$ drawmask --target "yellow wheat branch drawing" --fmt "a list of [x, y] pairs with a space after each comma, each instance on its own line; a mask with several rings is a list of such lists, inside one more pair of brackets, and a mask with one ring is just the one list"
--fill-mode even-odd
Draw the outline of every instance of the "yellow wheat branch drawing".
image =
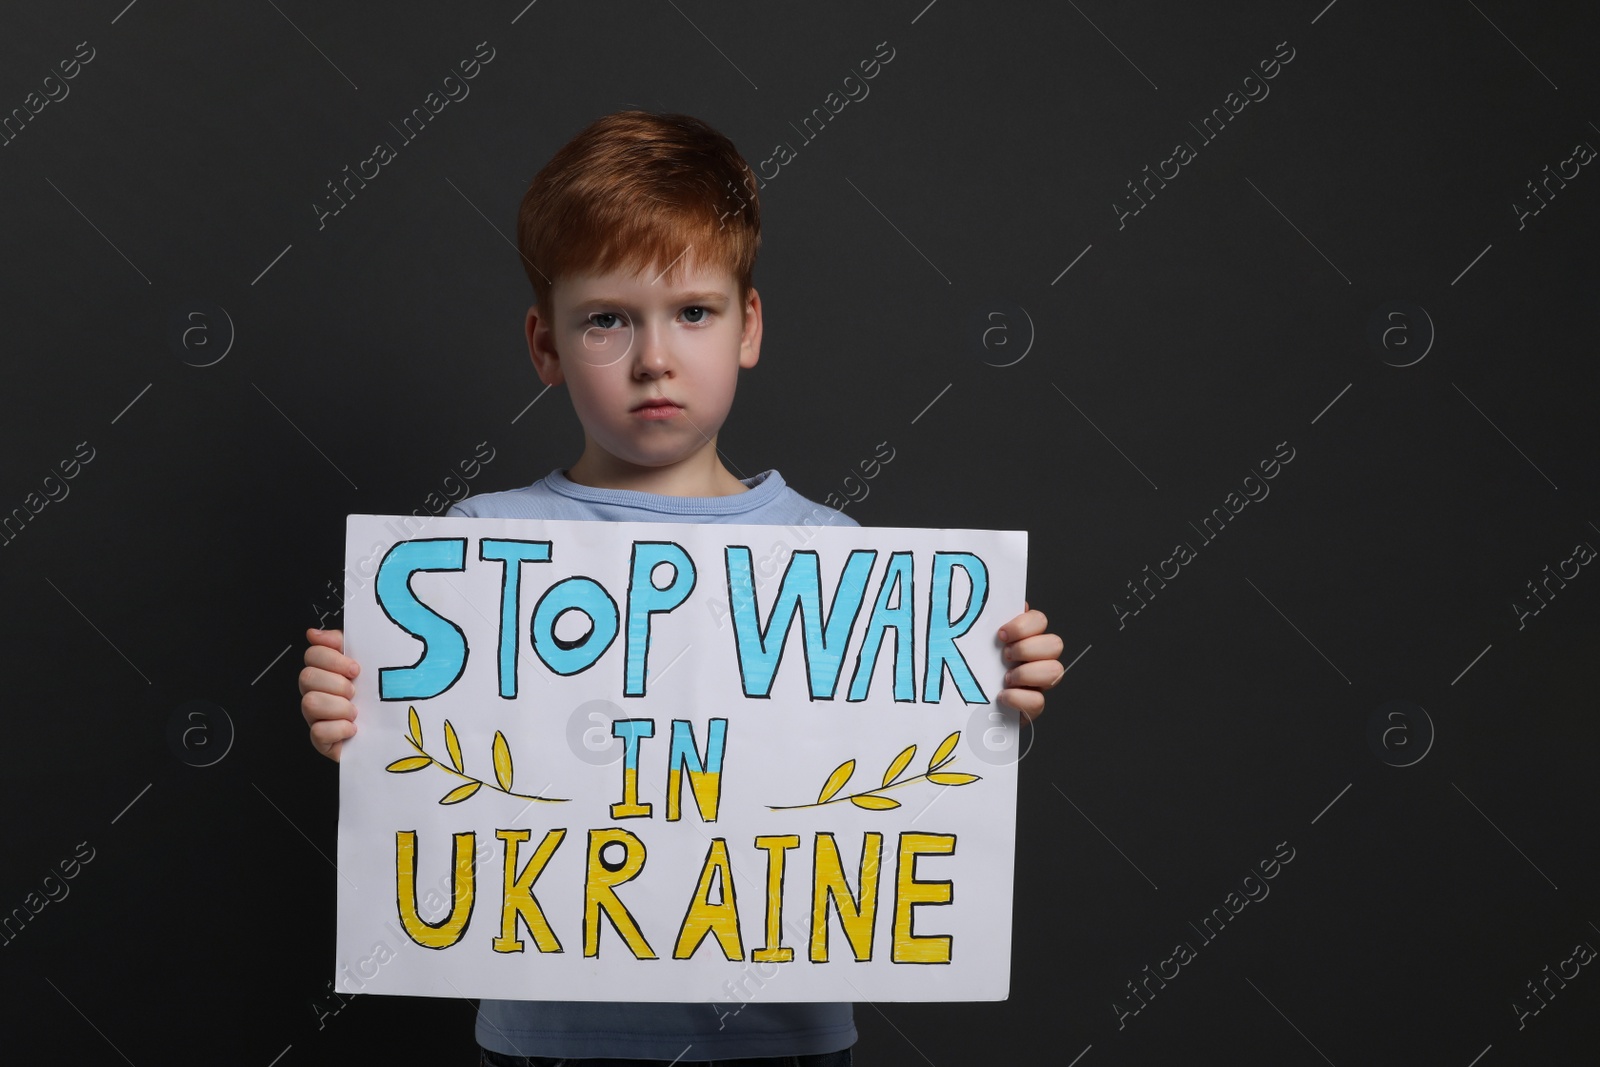
[[529, 801], [566, 802], [567, 798], [554, 798], [516, 793], [512, 790], [513, 768], [511, 752], [502, 732], [496, 731], [492, 747], [492, 760], [496, 782], [491, 783], [465, 773], [460, 744], [455, 729], [448, 719], [444, 720], [444, 733], [449, 764], [428, 753], [423, 745], [420, 720], [414, 707], [410, 707], [408, 741], [419, 755], [400, 758], [384, 768], [392, 773], [409, 773], [437, 765], [448, 773], [465, 780], [463, 784], [451, 789], [438, 802], [443, 805], [459, 803], [474, 795], [483, 787]]
[[951, 762], [961, 731], [954, 731], [940, 743], [923, 773], [901, 778], [914, 758], [918, 747], [914, 744], [906, 747], [888, 764], [879, 786], [849, 794], [839, 795], [854, 773], [856, 765], [855, 759], [847, 760], [834, 769], [824, 784], [815, 802], [795, 805], [768, 805], [769, 810], [792, 810], [848, 801], [858, 807], [870, 810], [890, 810], [900, 806], [900, 801], [881, 795], [884, 791], [922, 780], [941, 786], [959, 786], [982, 780], [978, 775], [941, 770]]

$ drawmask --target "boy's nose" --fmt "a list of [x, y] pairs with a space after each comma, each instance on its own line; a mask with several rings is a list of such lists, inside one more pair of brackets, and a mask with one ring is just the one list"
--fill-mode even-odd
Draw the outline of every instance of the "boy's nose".
[[636, 372], [650, 378], [657, 377], [665, 373], [670, 369], [671, 357], [669, 349], [658, 325], [653, 323], [635, 329], [634, 362]]

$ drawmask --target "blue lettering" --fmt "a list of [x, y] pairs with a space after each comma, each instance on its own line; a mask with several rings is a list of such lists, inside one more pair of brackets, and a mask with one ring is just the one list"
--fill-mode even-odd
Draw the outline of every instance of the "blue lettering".
[[[976, 555], [963, 552], [935, 552], [932, 566], [932, 591], [929, 611], [923, 701], [937, 704], [941, 699], [944, 675], [947, 665], [962, 698], [968, 704], [980, 704], [989, 702], [954, 642], [955, 638], [964, 635], [977, 620], [986, 601], [988, 589], [987, 567]], [[953, 621], [949, 617], [953, 573], [958, 567], [968, 576], [972, 588], [961, 618]]]
[[464, 633], [453, 623], [419, 601], [410, 586], [411, 577], [418, 571], [462, 571], [465, 566], [465, 538], [403, 541], [391, 547], [380, 564], [375, 585], [377, 603], [392, 621], [423, 643], [423, 655], [410, 667], [388, 667], [379, 669], [379, 696], [381, 700], [421, 700], [435, 697], [449, 689], [462, 675], [468, 652]]
[[[894, 700], [902, 702], [915, 701], [914, 662], [913, 558], [911, 552], [894, 552], [891, 556], [871, 614], [852, 678], [848, 699], [856, 702], [866, 698], [885, 630], [892, 629], [895, 635], [893, 650]], [[895, 607], [887, 606], [892, 593], [896, 599]]]
[[489, 539], [480, 541], [480, 559], [502, 561], [503, 570], [498, 657], [500, 696], [510, 699], [517, 695], [517, 671], [519, 624], [518, 616], [521, 562], [548, 562], [551, 558], [551, 542]]
[[[598, 582], [586, 576], [571, 576], [550, 587], [541, 597], [534, 610], [531, 625], [530, 640], [541, 661], [555, 673], [564, 676], [579, 673], [591, 667], [610, 646], [618, 634], [620, 614], [616, 603]], [[555, 623], [565, 613], [575, 610], [589, 618], [590, 628], [582, 637], [570, 640], [557, 637], [554, 632]]]
[[[628, 618], [625, 646], [625, 696], [644, 696], [645, 692], [652, 614], [669, 612], [682, 604], [692, 592], [697, 581], [694, 563], [682, 546], [672, 542], [634, 542], [627, 600]], [[666, 588], [655, 586], [653, 575], [656, 567], [664, 562], [673, 568], [673, 578]]]
[[748, 546], [726, 546], [730, 604], [745, 696], [768, 698], [787, 637], [797, 612], [802, 616], [802, 650], [806, 661], [811, 699], [833, 699], [841, 671], [844, 652], [865, 595], [865, 584], [877, 552], [863, 549], [851, 551], [829, 610], [824, 621], [818, 555], [813, 551], [797, 551], [791, 556], [765, 628], [760, 622], [751, 576], [751, 554]]

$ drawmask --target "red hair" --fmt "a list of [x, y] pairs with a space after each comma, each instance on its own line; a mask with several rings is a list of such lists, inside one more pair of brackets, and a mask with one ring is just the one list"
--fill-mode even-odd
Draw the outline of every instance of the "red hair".
[[753, 172], [727, 137], [693, 116], [629, 110], [600, 117], [565, 144], [533, 178], [520, 205], [517, 224], [519, 249], [539, 307], [548, 309], [552, 283], [562, 277], [624, 269], [637, 273], [651, 268], [668, 270], [666, 283], [673, 284], [687, 265], [724, 270], [735, 277], [742, 307], [748, 297], [760, 236], [760, 211]]

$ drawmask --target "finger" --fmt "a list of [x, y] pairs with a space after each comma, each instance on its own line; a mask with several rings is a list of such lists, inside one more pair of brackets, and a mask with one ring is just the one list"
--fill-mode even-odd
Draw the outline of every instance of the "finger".
[[1052, 659], [1024, 663], [1012, 669], [1005, 674], [1003, 684], [1009, 687], [1030, 687], [1040, 690], [1046, 690], [1058, 685], [1066, 670], [1058, 661]]
[[1000, 630], [1000, 638], [1004, 641], [1010, 641], [1025, 637], [1037, 635], [1045, 632], [1048, 622], [1047, 618], [1042, 612], [1035, 610], [1028, 610], [1006, 623]]
[[1001, 691], [998, 698], [1001, 703], [1018, 711], [1025, 721], [1031, 722], [1044, 712], [1045, 696], [1037, 690], [1024, 688], [1009, 688]]
[[307, 639], [309, 643], [331, 647], [338, 651], [342, 651], [343, 645], [343, 637], [342, 630], [336, 629], [307, 629]]
[[301, 701], [302, 715], [310, 726], [317, 722], [333, 720], [354, 720], [357, 714], [354, 704], [345, 698], [321, 692], [312, 691], [304, 695]]
[[305, 665], [342, 675], [353, 680], [359, 673], [359, 666], [356, 661], [329, 646], [321, 645], [312, 645], [307, 648], [304, 658]]
[[331, 694], [349, 699], [354, 693], [354, 685], [350, 678], [343, 674], [308, 665], [300, 672], [298, 680], [299, 688], [302, 695], [315, 691]]
[[310, 731], [310, 739], [313, 746], [318, 752], [337, 762], [340, 758], [343, 743], [356, 732], [355, 723], [344, 720], [329, 720], [313, 724]]
[[1064, 646], [1060, 636], [1052, 634], [1043, 634], [1032, 637], [1024, 638], [1007, 645], [1004, 650], [1004, 659], [1008, 662], [1017, 663], [1057, 658], [1063, 654]]

